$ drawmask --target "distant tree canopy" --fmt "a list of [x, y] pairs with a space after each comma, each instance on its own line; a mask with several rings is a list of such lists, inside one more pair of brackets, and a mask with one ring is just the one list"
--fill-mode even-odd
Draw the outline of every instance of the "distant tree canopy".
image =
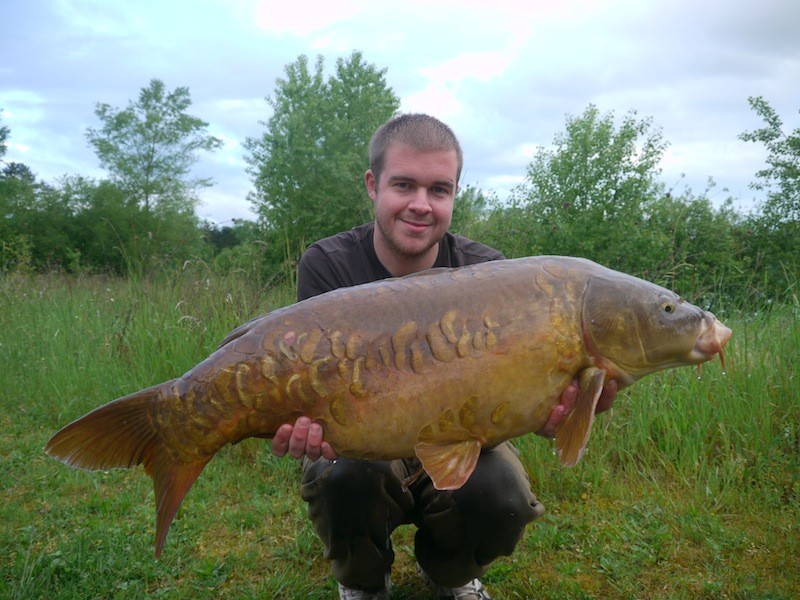
[[[191, 178], [190, 169], [200, 151], [217, 149], [222, 141], [205, 134], [206, 123], [185, 113], [191, 103], [187, 87], [167, 93], [162, 82], [153, 79], [141, 92], [138, 101], [121, 112], [104, 104], [97, 104], [96, 114], [104, 124], [100, 130], [88, 128], [87, 138], [96, 151], [101, 165], [109, 171], [110, 180], [98, 182], [78, 175], [67, 175], [52, 184], [37, 183], [28, 166], [17, 163], [5, 164], [0, 179], [0, 266], [7, 268], [62, 268], [72, 270], [86, 268], [128, 273], [132, 267], [140, 271], [154, 262], [180, 261], [203, 252], [201, 234], [195, 211], [196, 189], [210, 184], [206, 179]], [[8, 128], [2, 128], [4, 153]]]
[[[259, 222], [240, 220], [221, 227], [199, 221], [194, 210], [198, 192], [212, 182], [190, 174], [199, 152], [219, 149], [221, 141], [207, 134], [205, 122], [187, 113], [191, 103], [187, 87], [170, 92], [155, 78], [124, 111], [99, 103], [95, 111], [103, 126], [88, 129], [87, 138], [110, 177], [100, 181], [70, 174], [51, 182], [38, 181], [27, 164], [3, 161], [12, 131], [0, 121], [0, 272], [45, 270], [139, 272], [154, 266], [173, 268], [196, 256], [222, 271], [261, 279], [267, 284], [290, 273], [295, 261], [308, 243], [369, 220], [372, 208], [363, 185], [371, 133], [397, 112], [400, 102], [386, 82], [386, 74], [355, 52], [336, 61], [332, 75], [325, 77], [322, 56], [312, 66], [304, 55], [288, 65], [267, 102], [271, 112], [262, 135], [245, 140], [247, 171], [255, 185], [250, 199], [258, 213]], [[722, 297], [755, 307], [776, 301], [797, 302], [800, 267], [800, 127], [789, 131], [767, 101], [757, 96], [748, 101], [765, 126], [739, 135], [743, 142], [763, 144], [767, 152], [766, 167], [755, 174], [754, 188], [765, 192], [765, 199], [752, 214], [738, 214], [730, 199], [713, 206], [705, 192], [665, 189], [659, 168], [667, 145], [659, 128], [632, 110], [619, 119], [591, 105], [579, 116], [567, 116], [565, 128], [547, 148], [540, 148], [526, 169], [524, 179], [507, 200], [474, 186], [464, 186], [457, 195], [451, 229], [500, 249], [509, 257], [540, 254], [580, 255], [673, 288], [696, 301], [712, 304]]]
[[744, 141], [763, 144], [767, 152], [766, 167], [756, 173], [757, 180], [750, 185], [755, 189], [766, 191], [766, 198], [756, 217], [751, 220], [749, 243], [756, 257], [755, 266], [763, 269], [771, 280], [786, 280], [786, 271], [800, 273], [800, 126], [790, 133], [783, 131], [783, 122], [768, 102], [761, 97], [752, 97], [748, 100], [751, 107], [764, 122], [764, 127], [751, 132], [744, 132], [739, 137]]
[[8, 142], [11, 132], [9, 127], [2, 124], [2, 109], [0, 109], [0, 162], [2, 166], [0, 173], [0, 272], [9, 269], [24, 269], [30, 264], [31, 248], [31, 242], [20, 225], [19, 213], [26, 205], [31, 203], [35, 187], [35, 177], [27, 166], [19, 163], [6, 163], [2, 159], [6, 155]]
[[285, 67], [285, 77], [277, 80], [274, 95], [267, 100], [273, 115], [263, 124], [267, 129], [260, 137], [246, 139], [248, 170], [255, 188], [250, 198], [259, 215], [273, 261], [297, 259], [307, 244], [370, 219], [371, 206], [363, 184], [363, 175], [368, 167], [368, 145], [373, 132], [397, 111], [400, 101], [386, 83], [385, 71], [365, 62], [360, 52], [353, 52], [347, 59], [337, 59], [334, 74], [326, 79], [324, 75], [324, 61], [321, 55], [311, 69], [305, 55]]
[[101, 129], [87, 128], [86, 137], [95, 150], [101, 166], [109, 171], [112, 181], [127, 194], [131, 201], [139, 204], [147, 211], [162, 209], [169, 212], [192, 212], [196, 199], [196, 189], [212, 185], [208, 179], [191, 177], [190, 171], [199, 151], [212, 151], [221, 147], [223, 141], [206, 133], [207, 123], [186, 113], [192, 102], [188, 88], [180, 86], [171, 92], [167, 91], [163, 82], [154, 78], [147, 87], [142, 89], [136, 103], [130, 103], [126, 109], [118, 110], [104, 103], [97, 103], [95, 113], [102, 123]]
[[592, 257], [612, 266], [634, 251], [630, 232], [619, 226], [623, 223], [636, 224], [645, 219], [648, 205], [660, 191], [659, 167], [666, 145], [659, 130], [654, 128], [649, 119], [638, 120], [634, 111], [624, 117], [616, 128], [613, 112], [602, 116], [597, 108], [591, 104], [581, 116], [567, 118], [565, 133], [556, 136], [552, 150], [540, 149], [528, 167], [525, 182], [513, 193], [512, 206], [522, 210], [529, 226], [535, 228], [523, 251], [529, 254], [557, 251], [561, 254]]
[[[9, 127], [4, 125], [0, 125], [0, 160], [5, 156], [7, 149], [7, 142], [10, 132]], [[0, 108], [0, 123], [2, 120], [2, 108]]]
[[[191, 176], [191, 168], [198, 159], [198, 152], [218, 149], [222, 144], [221, 140], [206, 133], [208, 123], [187, 113], [192, 101], [187, 87], [179, 87], [170, 93], [159, 79], [153, 79], [140, 93], [137, 101], [121, 111], [103, 103], [97, 103], [95, 113], [102, 123], [101, 129], [87, 128], [86, 137], [95, 150], [102, 167], [109, 171], [110, 181], [100, 185], [90, 194], [82, 218], [94, 224], [93, 217], [105, 219], [97, 227], [109, 229], [108, 234], [116, 236], [118, 250], [130, 266], [142, 266], [149, 256], [185, 256], [185, 251], [200, 243], [199, 225], [195, 212], [198, 189], [212, 185], [209, 179]], [[127, 213], [125, 226], [103, 214], [110, 211], [117, 215]], [[81, 181], [78, 193], [86, 193], [86, 181]], [[74, 188], [65, 193], [76, 193]]]
[[761, 97], [750, 97], [748, 101], [752, 109], [764, 120], [765, 126], [754, 131], [741, 133], [740, 138], [745, 141], [763, 144], [768, 151], [767, 167], [756, 173], [757, 181], [751, 184], [753, 188], [767, 191], [766, 200], [763, 209], [764, 217], [773, 223], [788, 222], [800, 222], [800, 126], [790, 133], [783, 132], [783, 122], [768, 102]]
[[567, 116], [565, 132], [557, 135], [550, 149], [540, 148], [527, 169], [525, 181], [515, 189], [508, 203], [493, 202], [490, 210], [468, 230], [471, 235], [502, 250], [509, 257], [543, 254], [554, 254], [586, 257], [611, 267], [683, 289], [706, 290], [716, 287], [716, 269], [727, 269], [733, 259], [732, 213], [727, 207], [716, 211], [705, 196], [695, 197], [688, 190], [679, 198], [667, 192], [659, 180], [661, 160], [667, 144], [649, 119], [640, 119], [631, 111], [617, 124], [613, 113], [602, 114], [591, 104], [581, 116]]

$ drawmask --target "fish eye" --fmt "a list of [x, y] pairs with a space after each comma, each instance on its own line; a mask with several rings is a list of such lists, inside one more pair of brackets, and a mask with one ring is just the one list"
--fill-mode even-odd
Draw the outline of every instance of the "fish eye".
[[668, 314], [674, 313], [675, 309], [675, 305], [674, 303], [666, 301], [662, 303], [662, 310]]

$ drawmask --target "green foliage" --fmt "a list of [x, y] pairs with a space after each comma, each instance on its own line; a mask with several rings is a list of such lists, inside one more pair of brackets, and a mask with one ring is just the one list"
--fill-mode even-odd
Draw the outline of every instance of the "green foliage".
[[490, 202], [496, 202], [496, 198], [488, 193], [474, 186], [469, 185], [458, 190], [455, 198], [451, 226], [449, 230], [469, 237], [476, 224], [482, 221], [488, 209]]
[[269, 244], [264, 241], [265, 236], [261, 226], [257, 222], [241, 219], [235, 219], [232, 226], [207, 225], [205, 232], [214, 249], [213, 266], [215, 270], [262, 282], [266, 285], [272, 283], [275, 279], [282, 278], [288, 281], [293, 281], [293, 274], [283, 269], [275, 269], [275, 264], [269, 259]]
[[[51, 185], [38, 182], [27, 165], [16, 163], [5, 164], [0, 177], [0, 270], [91, 270], [138, 273], [206, 254], [194, 208], [193, 194], [197, 186], [209, 184], [206, 180], [189, 179], [188, 174], [198, 149], [215, 149], [222, 142], [204, 134], [206, 123], [185, 114], [190, 102], [186, 87], [167, 94], [161, 82], [154, 80], [141, 93], [137, 104], [132, 104], [124, 111], [116, 111], [107, 105], [98, 105], [97, 114], [105, 122], [102, 131], [89, 130], [88, 136], [104, 166], [112, 172], [112, 180], [98, 182], [79, 176], [66, 176]], [[3, 127], [3, 143], [9, 131]]]
[[797, 295], [797, 289], [786, 289], [787, 273], [800, 273], [800, 127], [789, 133], [783, 132], [783, 122], [768, 102], [761, 97], [750, 97], [749, 102], [751, 107], [764, 122], [764, 127], [751, 132], [741, 133], [740, 140], [763, 144], [767, 151], [767, 166], [756, 173], [757, 181], [751, 184], [752, 188], [766, 191], [766, 198], [759, 211], [748, 220], [747, 235], [745, 248], [749, 262], [763, 270], [765, 278], [764, 283], [770, 296], [782, 297], [787, 294]]
[[690, 297], [692, 301], [711, 306], [723, 300], [742, 297], [750, 275], [743, 281], [735, 235], [738, 218], [729, 200], [718, 208], [714, 207], [706, 194], [694, 196], [690, 190], [685, 190], [680, 196], [674, 196], [668, 193], [649, 204], [646, 215], [642, 222], [642, 231], [631, 232], [631, 236], [637, 236], [641, 248], [647, 248], [647, 260], [650, 264], [639, 263], [640, 273], [643, 277], [657, 281]]
[[183, 213], [171, 213], [166, 206], [150, 212], [132, 201], [124, 191], [109, 181], [98, 182], [78, 176], [63, 177], [52, 186], [35, 182], [29, 171], [13, 164], [15, 175], [0, 177], [0, 205], [6, 218], [0, 222], [0, 270], [53, 269], [107, 271], [126, 273], [132, 270], [140, 273], [166, 262], [179, 265], [186, 260], [204, 253], [201, 234], [194, 216]]
[[[713, 207], [706, 193], [696, 197], [688, 188], [678, 195], [666, 191], [659, 179], [659, 166], [666, 144], [649, 119], [639, 120], [632, 111], [616, 126], [613, 113], [601, 116], [596, 107], [590, 105], [581, 117], [568, 117], [565, 133], [557, 135], [551, 148], [539, 150], [528, 168], [525, 182], [515, 190], [508, 203], [493, 202], [483, 218], [472, 225], [471, 235], [503, 251], [508, 257], [541, 254], [557, 254], [587, 257], [607, 266], [669, 286], [707, 304], [749, 282], [749, 275], [740, 268], [736, 231], [739, 219], [728, 202], [718, 209]], [[745, 282], [736, 278], [744, 274]]]
[[385, 82], [385, 72], [364, 61], [361, 52], [353, 52], [347, 59], [337, 59], [334, 73], [326, 80], [323, 73], [324, 61], [320, 55], [312, 69], [305, 55], [285, 67], [285, 77], [277, 80], [274, 95], [266, 100], [273, 112], [268, 121], [262, 123], [267, 129], [260, 138], [248, 138], [246, 142], [248, 169], [256, 189], [250, 197], [263, 225], [270, 259], [276, 265], [287, 259], [290, 264], [299, 257], [306, 245], [318, 239], [352, 227], [369, 219], [370, 205], [363, 183], [363, 176], [368, 164], [368, 143], [375, 129], [391, 117], [399, 106], [399, 100]]
[[624, 117], [619, 127], [615, 125], [613, 112], [601, 117], [597, 108], [590, 105], [581, 117], [567, 117], [566, 133], [556, 136], [552, 149], [539, 149], [528, 169], [525, 181], [513, 194], [511, 206], [520, 210], [528, 233], [524, 252], [531, 254], [554, 253], [591, 258], [614, 268], [625, 266], [638, 272], [652, 264], [653, 252], [647, 252], [645, 240], [632, 231], [647, 219], [648, 204], [659, 195], [661, 185], [657, 182], [658, 166], [666, 146], [659, 131], [653, 129], [650, 120], [638, 120], [634, 111]]
[[[7, 141], [10, 135], [10, 129], [8, 126], [0, 125], [0, 160], [6, 154], [7, 148]], [[2, 108], [0, 108], [0, 121], [2, 118]]]
[[[4, 171], [0, 179], [0, 203], [4, 217], [0, 238], [3, 244], [4, 268], [58, 268], [66, 265], [72, 260], [74, 248], [70, 239], [73, 228], [70, 222], [70, 207], [53, 187], [35, 181], [29, 169], [23, 165], [12, 163]], [[15, 249], [19, 244], [28, 247], [26, 261], [19, 261], [19, 255]]]
[[97, 103], [95, 114], [103, 123], [100, 129], [88, 128], [86, 137], [93, 146], [102, 166], [110, 172], [113, 181], [134, 201], [143, 206], [145, 210], [161, 209], [163, 215], [193, 213], [196, 189], [212, 185], [208, 179], [190, 177], [191, 166], [197, 161], [197, 151], [211, 151], [221, 147], [222, 141], [206, 133], [207, 123], [186, 113], [192, 102], [187, 87], [179, 87], [169, 93], [161, 80], [152, 79], [148, 87], [141, 89], [137, 103], [130, 103], [126, 109], [118, 110], [104, 103]]
[[32, 262], [31, 244], [28, 235], [27, 228], [20, 226], [21, 217], [26, 207], [31, 201], [35, 194], [36, 184], [34, 176], [26, 166], [18, 163], [10, 163], [5, 166], [0, 174], [0, 271], [7, 269], [26, 269], [30, 267]]
[[[191, 104], [188, 87], [168, 92], [161, 81], [154, 79], [125, 110], [117, 110], [106, 104], [97, 104], [96, 114], [104, 125], [99, 129], [88, 128], [87, 137], [102, 164], [111, 174], [110, 181], [96, 182], [80, 176], [65, 176], [52, 185], [37, 183], [28, 166], [13, 163], [5, 166], [0, 177], [0, 270], [40, 269], [93, 270], [141, 273], [168, 263], [178, 263], [205, 254], [198, 220], [194, 210], [196, 189], [210, 185], [208, 179], [192, 178], [190, 172], [199, 151], [220, 148], [222, 141], [206, 134], [207, 123], [186, 113]], [[9, 130], [2, 128], [3, 142]]]
[[[207, 134], [207, 123], [188, 114], [191, 102], [187, 87], [169, 91], [155, 78], [124, 111], [99, 103], [95, 111], [103, 126], [86, 131], [102, 165], [110, 171], [110, 181], [95, 181], [73, 174], [52, 182], [37, 181], [28, 165], [3, 162], [0, 174], [0, 271], [32, 272], [53, 269], [141, 274], [171, 268], [195, 258], [260, 281], [291, 280], [296, 260], [308, 243], [369, 220], [372, 208], [363, 185], [370, 135], [399, 109], [399, 100], [386, 82], [386, 71], [366, 62], [359, 51], [347, 57], [338, 59], [331, 75], [326, 75], [321, 55], [312, 65], [305, 55], [287, 65], [267, 103], [271, 112], [261, 136], [245, 140], [247, 170], [255, 186], [250, 198], [259, 215], [259, 223], [242, 221], [220, 228], [200, 223], [195, 213], [196, 191], [211, 183], [190, 173], [199, 152], [218, 149], [222, 141]], [[712, 204], [708, 188], [700, 192], [667, 190], [660, 178], [660, 164], [667, 145], [658, 126], [630, 111], [620, 119], [591, 105], [579, 116], [567, 116], [565, 129], [549, 147], [539, 149], [526, 171], [524, 182], [502, 203], [493, 192], [468, 186], [458, 191], [451, 230], [496, 247], [510, 257], [540, 254], [581, 255], [667, 286], [708, 307], [734, 299], [754, 305], [797, 301], [800, 266], [800, 129], [789, 130], [767, 101], [757, 96], [748, 101], [765, 126], [739, 135], [742, 141], [765, 145], [767, 160], [752, 186], [765, 192], [765, 200], [753, 214], [737, 214], [730, 200]], [[12, 131], [0, 122], [0, 160]]]
[[767, 167], [755, 173], [758, 180], [752, 184], [753, 188], [767, 191], [767, 197], [763, 210], [764, 218], [774, 223], [787, 222], [800, 222], [800, 126], [791, 133], [786, 133], [782, 130], [783, 122], [768, 102], [761, 97], [750, 97], [748, 101], [752, 109], [764, 120], [765, 126], [754, 131], [742, 133], [739, 138], [745, 141], [763, 144], [768, 152]]
[[203, 254], [203, 243], [197, 220], [193, 213], [188, 213], [171, 206], [160, 205], [154, 210], [149, 210], [133, 201], [122, 188], [109, 181], [96, 182], [80, 178], [64, 178], [60, 192], [67, 197], [73, 209], [73, 217], [76, 223], [76, 246], [81, 255], [82, 264], [95, 270], [109, 268], [118, 273], [125, 273], [131, 270], [141, 271], [165, 262], [178, 266], [187, 260]]

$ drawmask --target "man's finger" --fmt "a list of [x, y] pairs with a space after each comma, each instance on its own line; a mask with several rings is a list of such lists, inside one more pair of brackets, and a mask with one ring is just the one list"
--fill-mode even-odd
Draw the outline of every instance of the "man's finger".
[[595, 410], [596, 414], [603, 412], [611, 408], [615, 399], [618, 389], [618, 383], [614, 380], [610, 380], [605, 384]]
[[306, 449], [309, 430], [311, 423], [310, 419], [307, 417], [299, 417], [295, 423], [291, 437], [289, 441], [289, 455], [295, 458], [300, 458], [306, 454]]
[[289, 448], [289, 441], [293, 431], [293, 426], [286, 424], [279, 427], [272, 438], [271, 445], [272, 450], [275, 455], [281, 457], [287, 453]]
[[322, 442], [322, 456], [328, 460], [334, 461], [338, 456], [331, 446], [331, 445], [326, 442]]
[[322, 453], [321, 449], [323, 433], [322, 427], [317, 423], [311, 423], [308, 430], [308, 435], [306, 440], [305, 453], [308, 458], [313, 461], [318, 459]]

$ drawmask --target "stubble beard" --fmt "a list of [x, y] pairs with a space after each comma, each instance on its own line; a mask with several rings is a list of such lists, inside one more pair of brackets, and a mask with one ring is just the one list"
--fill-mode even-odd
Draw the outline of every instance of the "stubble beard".
[[379, 216], [376, 220], [376, 224], [380, 231], [383, 240], [385, 244], [392, 253], [398, 256], [409, 258], [417, 258], [427, 253], [433, 247], [439, 243], [438, 239], [430, 242], [421, 247], [412, 247], [409, 245], [405, 245], [398, 241]]

